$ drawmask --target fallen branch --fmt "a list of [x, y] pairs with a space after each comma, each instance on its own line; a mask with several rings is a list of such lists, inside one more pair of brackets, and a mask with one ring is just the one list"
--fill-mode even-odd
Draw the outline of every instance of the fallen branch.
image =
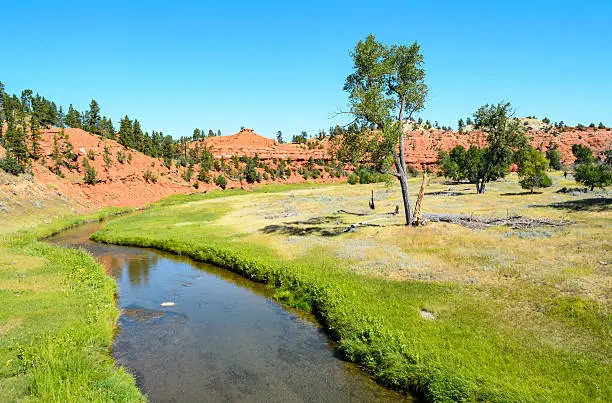
[[337, 213], [342, 213], [351, 215], [360, 216], [365, 216], [369, 215], [368, 213], [352, 212], [341, 209], [337, 211], [339, 212]]
[[531, 218], [518, 215], [503, 217], [481, 217], [469, 215], [422, 214], [427, 221], [434, 222], [443, 222], [456, 224], [473, 229], [482, 229], [494, 226], [505, 226], [514, 229], [541, 227], [563, 227], [571, 224], [574, 222], [549, 219], [545, 218]]

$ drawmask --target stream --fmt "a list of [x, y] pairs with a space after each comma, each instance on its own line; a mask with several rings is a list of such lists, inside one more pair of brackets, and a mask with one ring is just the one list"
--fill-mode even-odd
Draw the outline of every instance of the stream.
[[[287, 402], [393, 401], [410, 400], [409, 396], [389, 390], [377, 384], [357, 367], [338, 358], [327, 336], [311, 315], [284, 308], [271, 298], [271, 290], [229, 271], [181, 257], [149, 249], [102, 244], [89, 241], [88, 237], [104, 224], [90, 223], [64, 232], [47, 240], [53, 244], [85, 249], [103, 264], [110, 275], [117, 281], [119, 292], [118, 304], [121, 310], [118, 333], [114, 341], [113, 354], [118, 364], [127, 368], [136, 378], [138, 386], [152, 402], [229, 401]], [[170, 306], [160, 306], [165, 302], [175, 303]]]

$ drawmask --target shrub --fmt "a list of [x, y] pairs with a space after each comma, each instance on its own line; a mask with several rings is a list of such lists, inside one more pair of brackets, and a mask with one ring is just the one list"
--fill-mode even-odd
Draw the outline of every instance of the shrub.
[[157, 177], [156, 175], [152, 173], [150, 169], [148, 169], [144, 172], [143, 177], [148, 184], [150, 182], [153, 183], [157, 182]]
[[349, 173], [347, 180], [349, 184], [354, 185], [358, 183], [359, 179], [357, 175], [355, 173], [351, 173], [350, 175]]
[[193, 176], [194, 169], [192, 164], [190, 164], [184, 172], [183, 174], [183, 178], [186, 182], [190, 182]]
[[246, 164], [244, 175], [247, 182], [247, 183], [251, 183], [251, 184], [259, 180], [260, 181], [261, 179], [256, 169], [255, 160], [253, 159], [249, 159]]
[[215, 184], [221, 188], [221, 189], [225, 190], [225, 189], [227, 185], [227, 180], [223, 175], [219, 175], [215, 180]]
[[88, 159], [85, 159], [83, 165], [83, 166], [85, 170], [84, 178], [83, 179], [86, 184], [95, 185], [98, 181], [97, 177], [97, 173], [95, 169], [95, 167], [91, 166], [87, 160]]
[[25, 172], [25, 167], [21, 164], [19, 162], [12, 154], [8, 153], [5, 157], [0, 159], [0, 168], [6, 172], [13, 175], [17, 175]]
[[86, 154], [87, 158], [92, 161], [95, 160], [95, 153], [93, 149], [89, 149]]
[[549, 161], [549, 165], [552, 169], [559, 170], [562, 168], [561, 159], [561, 155], [560, 151], [556, 148], [551, 148], [553, 149], [549, 149], [546, 153], [546, 157]]
[[385, 182], [389, 181], [390, 178], [388, 174], [381, 173], [370, 167], [365, 166], [361, 166], [354, 172], [359, 178], [359, 183], [362, 184], [374, 183]]
[[193, 186], [195, 189], [199, 189], [199, 181], [196, 180], [193, 185]]
[[116, 154], [117, 159], [119, 163], [124, 164], [126, 160], [126, 156], [123, 150], [118, 150]]

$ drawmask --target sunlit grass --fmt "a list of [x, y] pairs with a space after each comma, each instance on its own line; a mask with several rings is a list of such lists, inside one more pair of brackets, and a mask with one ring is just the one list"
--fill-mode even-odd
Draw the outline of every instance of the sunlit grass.
[[137, 388], [133, 377], [114, 365], [110, 352], [118, 311], [115, 304], [116, 283], [105, 275], [103, 267], [85, 252], [48, 245], [36, 240], [89, 220], [97, 220], [121, 211], [116, 209], [110, 209], [83, 217], [67, 217], [33, 229], [3, 236], [0, 243], [0, 401], [38, 400], [43, 401], [139, 401], [144, 400]]

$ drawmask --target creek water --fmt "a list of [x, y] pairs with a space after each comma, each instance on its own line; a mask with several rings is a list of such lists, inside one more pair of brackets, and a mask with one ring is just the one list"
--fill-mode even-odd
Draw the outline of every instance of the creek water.
[[[151, 401], [198, 401], [334, 402], [349, 401], [391, 401], [410, 400], [409, 396], [391, 391], [377, 384], [355, 366], [336, 357], [328, 338], [312, 317], [285, 308], [272, 300], [270, 290], [231, 272], [185, 258], [149, 249], [101, 244], [89, 241], [89, 235], [102, 227], [98, 222], [68, 230], [48, 240], [54, 244], [85, 249], [102, 263], [117, 282], [119, 290], [118, 304], [121, 310], [118, 334], [114, 342], [113, 354], [117, 362], [135, 375], [138, 385]], [[173, 306], [161, 307], [163, 302], [173, 302]]]

